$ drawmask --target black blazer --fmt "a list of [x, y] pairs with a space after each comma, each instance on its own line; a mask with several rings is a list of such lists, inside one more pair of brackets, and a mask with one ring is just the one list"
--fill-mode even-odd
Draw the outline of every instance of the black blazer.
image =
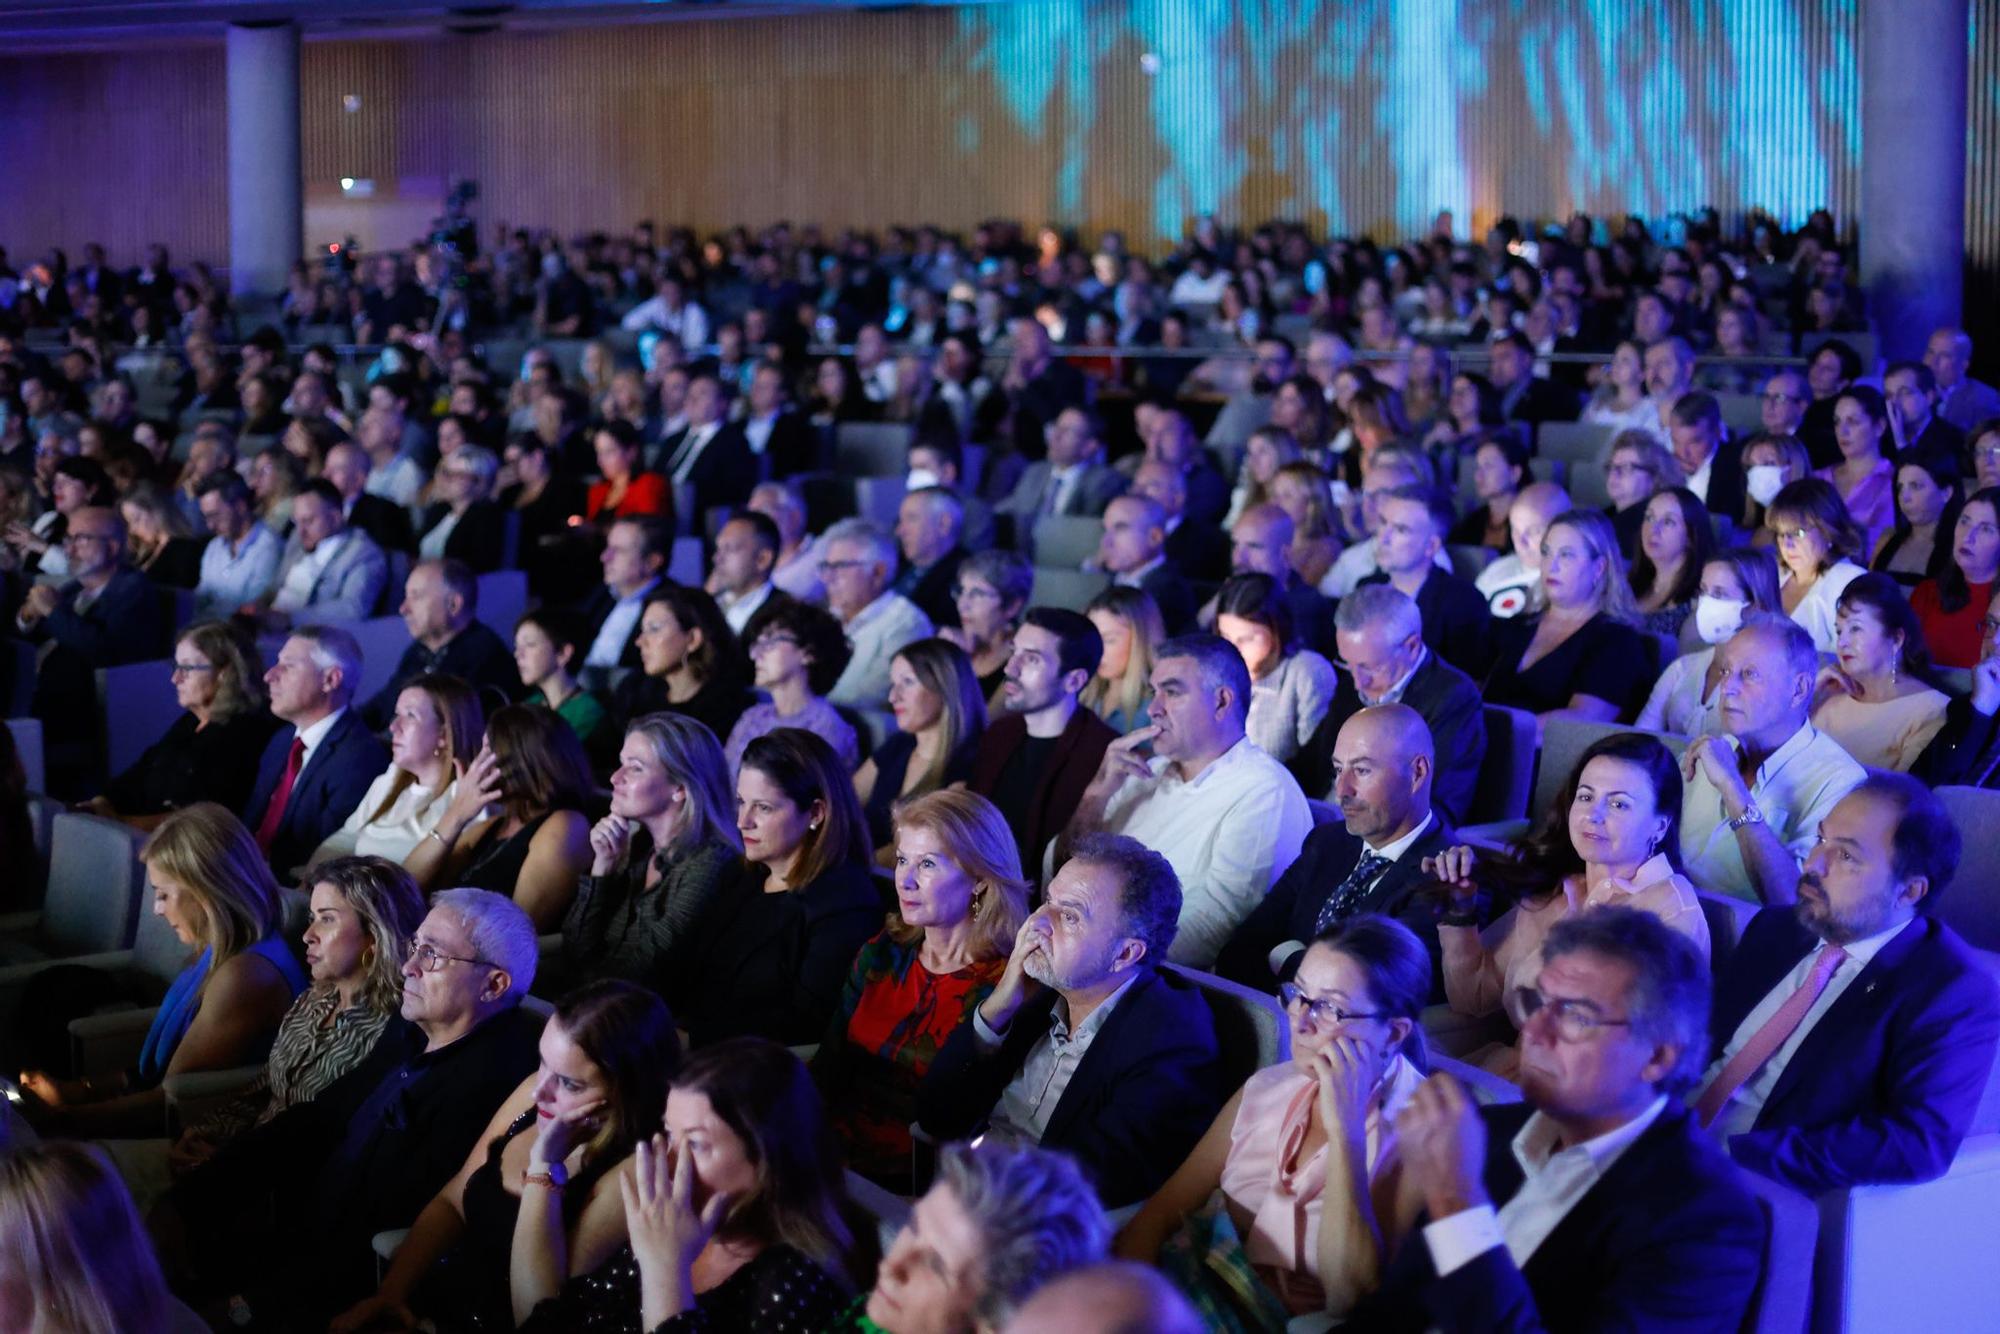
[[822, 470], [823, 464], [820, 454], [821, 438], [802, 413], [784, 410], [774, 420], [762, 458], [765, 471], [772, 477], [783, 478], [799, 473]]
[[[1119, 1000], [1083, 1056], [1049, 1120], [1040, 1145], [1070, 1153], [1093, 1178], [1099, 1198], [1108, 1209], [1146, 1199], [1176, 1169], [1203, 1134], [1230, 1093], [1210, 1009], [1201, 994], [1182, 978], [1147, 967]], [[1019, 1073], [1033, 1047], [1049, 1030], [1057, 994], [1047, 989], [1020, 1009], [997, 1051], [981, 1053], [970, 1017], [958, 1026], [936, 1056], [917, 1093], [917, 1122], [941, 1141], [968, 1137], [986, 1123], [1005, 1088]]]
[[1186, 579], [1170, 560], [1143, 576], [1139, 586], [1154, 600], [1161, 613], [1166, 633], [1171, 637], [1186, 633], [1195, 627], [1198, 605], [1196, 595]]
[[153, 815], [206, 800], [239, 810], [250, 794], [263, 752], [278, 721], [260, 708], [198, 728], [194, 715], [185, 712], [123, 773], [112, 778], [102, 793], [121, 815]]
[[[268, 858], [280, 881], [291, 884], [294, 872], [359, 806], [373, 780], [389, 767], [389, 753], [371, 733], [355, 709], [348, 709], [310, 755], [296, 780]], [[297, 728], [283, 725], [265, 746], [255, 784], [242, 813], [244, 823], [254, 834], [283, 775]]]
[[[1417, 711], [1429, 727], [1436, 759], [1432, 787], [1433, 808], [1451, 824], [1467, 822], [1487, 746], [1482, 694], [1472, 679], [1430, 651], [1403, 691], [1401, 702]], [[1341, 726], [1364, 706], [1349, 674], [1341, 672], [1330, 707], [1307, 744], [1296, 752], [1289, 766], [1307, 797], [1326, 800], [1332, 784], [1331, 752]]]
[[906, 562], [893, 588], [920, 608], [936, 627], [958, 627], [959, 618], [952, 590], [957, 582], [960, 569], [970, 554], [963, 546], [956, 546], [921, 574]]
[[1705, 505], [1710, 514], [1726, 518], [1733, 524], [1741, 523], [1748, 501], [1747, 482], [1741, 461], [1741, 443], [1725, 439], [1719, 445], [1711, 465]]
[[1226, 579], [1231, 571], [1232, 545], [1227, 536], [1212, 522], [1205, 523], [1188, 516], [1167, 536], [1164, 546], [1167, 557], [1189, 580], [1213, 583]]
[[[1492, 616], [1486, 599], [1472, 583], [1440, 569], [1431, 569], [1414, 599], [1421, 617], [1423, 642], [1438, 656], [1470, 677], [1482, 676], [1490, 663]], [[1389, 583], [1387, 573], [1378, 572], [1361, 580], [1365, 584]]]
[[[505, 517], [499, 506], [489, 499], [472, 502], [446, 540], [444, 554], [447, 558], [459, 560], [479, 574], [489, 573], [499, 570], [503, 562], [505, 539]], [[449, 507], [441, 502], [426, 509], [422, 526], [423, 533], [427, 534], [448, 516]]]
[[[1920, 915], [1879, 951], [1800, 1042], [1749, 1132], [1731, 1137], [1728, 1152], [1741, 1164], [1808, 1194], [1856, 1184], [1911, 1182], [1936, 1178], [1947, 1170], [1972, 1122], [2000, 1046], [2000, 995], [1990, 974], [1956, 933], [1935, 918]], [[1788, 908], [1766, 908], [1752, 919], [1716, 981], [1712, 1021], [1713, 1052], [1719, 1053], [1749, 1013], [1820, 942]]]
[[415, 539], [408, 510], [383, 497], [365, 492], [355, 499], [347, 519], [348, 526], [363, 530], [385, 551], [396, 550], [411, 554], [415, 553]]
[[[1504, 1246], [1495, 1246], [1444, 1278], [1437, 1277], [1421, 1228], [1412, 1232], [1388, 1267], [1382, 1286], [1356, 1309], [1348, 1326], [1366, 1330], [1526, 1334], [1532, 1331], [1733, 1331], [1740, 1327], [1762, 1270], [1767, 1229], [1761, 1208], [1733, 1168], [1684, 1108], [1671, 1102], [1574, 1205], [1519, 1268]], [[1496, 1211], [1517, 1193], [1525, 1180], [1511, 1142], [1534, 1111], [1526, 1103], [1482, 1108], [1488, 1139], [1483, 1183]]]
[[[585, 628], [583, 643], [586, 654], [606, 620], [619, 601], [618, 597], [606, 586], [600, 582], [577, 608], [577, 613], [582, 620]], [[636, 644], [640, 617], [635, 619], [619, 660], [620, 666], [635, 669], [643, 666]], [[583, 670], [580, 661], [576, 670]]]
[[2000, 748], [1996, 748], [1996, 740], [2000, 740], [2000, 715], [1981, 715], [1967, 697], [1953, 697], [1948, 703], [1944, 725], [1931, 739], [1909, 772], [1932, 787], [1952, 785], [1994, 787], [1996, 773], [2000, 773]]
[[[701, 533], [704, 514], [714, 507], [743, 505], [761, 478], [762, 465], [751, 449], [740, 423], [724, 423], [699, 453], [687, 477], [695, 495], [695, 514], [683, 518], [688, 531]], [[660, 451], [661, 471], [671, 479], [673, 460], [687, 437], [686, 429], [665, 440]]]
[[[1299, 957], [1294, 954], [1275, 975], [1268, 960], [1272, 950], [1289, 941], [1309, 943], [1315, 935], [1319, 912], [1361, 859], [1365, 844], [1340, 822], [1317, 826], [1307, 837], [1298, 856], [1248, 918], [1234, 932], [1218, 957], [1216, 971], [1226, 978], [1269, 994], [1295, 971]], [[1441, 954], [1432, 909], [1414, 901], [1414, 890], [1433, 879], [1422, 872], [1421, 861], [1450, 847], [1457, 836], [1453, 829], [1434, 812], [1431, 826], [1375, 880], [1357, 910], [1397, 918], [1410, 927], [1432, 956], [1433, 999], [1443, 1000]]]
[[1526, 385], [1504, 412], [1505, 420], [1537, 424], [1547, 421], [1576, 421], [1581, 411], [1581, 400], [1576, 391], [1547, 379], [1531, 376]]

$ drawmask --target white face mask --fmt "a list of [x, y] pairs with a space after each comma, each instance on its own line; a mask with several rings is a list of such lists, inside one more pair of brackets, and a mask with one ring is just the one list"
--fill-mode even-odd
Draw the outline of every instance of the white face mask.
[[906, 491], [915, 491], [942, 485], [939, 476], [930, 470], [918, 468], [909, 470], [906, 481]]
[[1768, 507], [1784, 485], [1783, 467], [1777, 465], [1753, 465], [1746, 470], [1746, 488], [1749, 494], [1758, 505]]
[[1747, 607], [1746, 603], [1723, 599], [1703, 593], [1698, 598], [1694, 612], [1697, 631], [1704, 643], [1716, 645], [1733, 636], [1741, 626], [1743, 616]]

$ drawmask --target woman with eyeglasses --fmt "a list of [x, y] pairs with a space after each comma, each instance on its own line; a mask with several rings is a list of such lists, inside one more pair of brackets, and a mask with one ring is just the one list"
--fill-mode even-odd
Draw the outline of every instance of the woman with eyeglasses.
[[1864, 571], [1856, 562], [1862, 551], [1862, 537], [1833, 484], [1814, 476], [1785, 486], [1771, 502], [1766, 520], [1774, 535], [1781, 565], [1780, 602], [1785, 613], [1808, 630], [1821, 654], [1835, 652], [1836, 606], [1842, 591]]
[[940, 628], [939, 635], [968, 654], [982, 697], [994, 706], [1004, 681], [1004, 670], [1012, 652], [1012, 636], [1029, 602], [1033, 585], [1033, 569], [1026, 557], [1012, 551], [989, 549], [973, 553], [960, 567], [952, 594], [960, 625]]
[[[1351, 918], [1316, 938], [1299, 959], [1295, 974], [1279, 988], [1293, 1039], [1291, 1061], [1257, 1072], [1227, 1103], [1185, 1162], [1119, 1233], [1113, 1249], [1125, 1258], [1157, 1266], [1169, 1241], [1187, 1229], [1195, 1234], [1197, 1256], [1223, 1238], [1237, 1239], [1264, 1288], [1252, 1300], [1245, 1327], [1282, 1328], [1286, 1318], [1319, 1313], [1342, 1315], [1377, 1285], [1388, 1258], [1411, 1231], [1420, 1202], [1404, 1187], [1395, 1119], [1421, 1080], [1423, 1040], [1419, 1017], [1431, 989], [1430, 956], [1407, 926], [1373, 914]], [[1219, 1191], [1221, 1208], [1211, 1213], [1205, 1208]]]
[[1948, 560], [1936, 576], [1924, 580], [1910, 593], [1910, 604], [1922, 629], [1924, 641], [1935, 664], [1947, 668], [1971, 668], [1979, 663], [1982, 645], [1992, 632], [1981, 625], [2000, 574], [2000, 487], [1980, 489], [1967, 499], [1955, 518]]
[[[1463, 844], [1423, 861], [1423, 871], [1436, 877], [1449, 903], [1438, 927], [1444, 985], [1451, 1009], [1472, 1019], [1504, 1013], [1516, 1032], [1527, 1018], [1517, 995], [1540, 975], [1542, 943], [1555, 922], [1595, 906], [1613, 904], [1652, 913], [1694, 941], [1706, 958], [1710, 947], [1708, 928], [1694, 888], [1681, 871], [1680, 828], [1682, 777], [1678, 758], [1655, 736], [1622, 732], [1602, 739], [1585, 749], [1552, 808], [1512, 856], [1488, 855]], [[1490, 1044], [1467, 1059], [1511, 1080], [1518, 1074], [1517, 1043]]]
[[767, 600], [745, 627], [743, 638], [748, 647], [755, 687], [769, 698], [749, 706], [728, 732], [724, 754], [732, 781], [751, 742], [779, 728], [799, 728], [816, 734], [831, 746], [848, 772], [860, 763], [860, 743], [853, 725], [825, 698], [848, 664], [852, 651], [841, 622], [827, 610], [809, 603], [780, 596]]
[[211, 620], [194, 623], [182, 632], [173, 649], [171, 679], [182, 714], [128, 769], [112, 778], [103, 792], [82, 808], [146, 828], [170, 810], [208, 799], [238, 810], [248, 801], [263, 750], [277, 724], [266, 706], [263, 671], [254, 642], [246, 630], [230, 622]]
[[1647, 502], [1658, 490], [1682, 485], [1680, 469], [1669, 450], [1649, 431], [1629, 428], [1615, 436], [1605, 459], [1605, 485], [1611, 504], [1606, 513], [1611, 518], [1621, 554], [1630, 561], [1640, 550]]
[[1837, 604], [1836, 663], [1820, 672], [1811, 713], [1812, 724], [1836, 740], [1858, 764], [1907, 772], [1943, 724], [1949, 698], [1931, 684], [1931, 666], [1919, 618], [1890, 577], [1872, 571], [1856, 578], [1844, 589]]

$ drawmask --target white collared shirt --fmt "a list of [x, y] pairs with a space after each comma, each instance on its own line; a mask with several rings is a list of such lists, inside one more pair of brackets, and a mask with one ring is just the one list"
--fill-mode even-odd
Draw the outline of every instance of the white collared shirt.
[[[1818, 827], [1835, 804], [1865, 778], [1865, 771], [1833, 739], [1806, 723], [1762, 763], [1750, 783], [1750, 796], [1773, 831], [1801, 865], [1817, 839]], [[1683, 861], [1689, 879], [1701, 888], [1755, 902], [1759, 900], [1743, 860], [1738, 835], [1728, 829], [1721, 794], [1699, 770], [1684, 786], [1681, 833]]]
[[[1058, 999], [1050, 1016], [1050, 1028], [1030, 1049], [1019, 1073], [1002, 1091], [990, 1119], [990, 1129], [1018, 1141], [1039, 1144], [1056, 1109], [1092, 1043], [1103, 1028], [1112, 1010], [1128, 993], [1139, 975], [1135, 970], [1071, 1032], [1069, 1027], [1067, 1001]], [[998, 1049], [1005, 1037], [991, 1028], [975, 1006], [972, 1019], [976, 1044], [987, 1052]]]
[[748, 418], [743, 422], [746, 439], [753, 454], [760, 456], [765, 452], [779, 413], [775, 410], [761, 416]]
[[1715, 457], [1720, 452], [1718, 447], [1702, 465], [1699, 469], [1687, 478], [1684, 484], [1687, 489], [1695, 494], [1706, 506], [1708, 499], [1708, 492], [1713, 472]]
[[645, 600], [661, 581], [655, 578], [630, 595], [619, 599], [604, 620], [585, 660], [585, 665], [610, 669], [618, 666], [642, 611]]
[[296, 738], [303, 743], [304, 749], [301, 765], [301, 772], [309, 764], [320, 745], [347, 710], [342, 708], [332, 712], [317, 722], [296, 731]]
[[1134, 838], [1165, 857], [1182, 883], [1183, 901], [1178, 930], [1168, 956], [1171, 961], [1199, 968], [1209, 968], [1230, 936], [1296, 858], [1313, 822], [1304, 796], [1292, 774], [1245, 737], [1209, 764], [1191, 781], [1182, 780], [1178, 766], [1161, 755], [1149, 760], [1150, 777], [1128, 777], [1106, 804], [1105, 829]]
[[1498, 1245], [1505, 1245], [1516, 1267], [1525, 1265], [1543, 1242], [1665, 1109], [1668, 1099], [1662, 1094], [1636, 1117], [1604, 1135], [1558, 1151], [1556, 1124], [1540, 1112], [1533, 1113], [1511, 1142], [1511, 1150], [1525, 1173], [1522, 1185], [1497, 1213], [1491, 1204], [1482, 1204], [1426, 1225], [1423, 1232], [1438, 1276], [1445, 1277]]
[[[1793, 1032], [1764, 1065], [1742, 1084], [1710, 1126], [1726, 1144], [1730, 1136], [1750, 1132], [1787, 1066], [1812, 1030], [1880, 951], [1901, 932], [1915, 925], [1915, 918], [1844, 946], [1846, 956]], [[1807, 980], [1826, 943], [1811, 950], [1745, 1016], [1703, 1077], [1704, 1088], [1721, 1069]]]
[[740, 595], [729, 594], [726, 590], [718, 595], [717, 601], [733, 631], [739, 636], [743, 635], [748, 624], [758, 610], [766, 604], [774, 590], [773, 582], [766, 580], [748, 592]]
[[309, 605], [317, 582], [348, 536], [347, 530], [343, 530], [321, 540], [311, 552], [302, 552], [286, 574], [273, 599], [272, 606], [280, 611], [295, 612]]
[[226, 538], [213, 536], [203, 551], [200, 578], [196, 591], [197, 603], [202, 612], [229, 615], [244, 605], [259, 603], [271, 594], [284, 553], [281, 541], [260, 521], [254, 521], [239, 545], [233, 546]]

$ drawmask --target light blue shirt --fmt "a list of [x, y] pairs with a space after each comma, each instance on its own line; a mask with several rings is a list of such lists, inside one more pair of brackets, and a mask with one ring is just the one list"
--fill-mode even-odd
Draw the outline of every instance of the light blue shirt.
[[262, 603], [272, 595], [284, 550], [282, 542], [259, 521], [255, 521], [236, 549], [224, 537], [213, 537], [204, 549], [196, 595], [198, 610], [204, 614], [229, 615], [244, 605]]

